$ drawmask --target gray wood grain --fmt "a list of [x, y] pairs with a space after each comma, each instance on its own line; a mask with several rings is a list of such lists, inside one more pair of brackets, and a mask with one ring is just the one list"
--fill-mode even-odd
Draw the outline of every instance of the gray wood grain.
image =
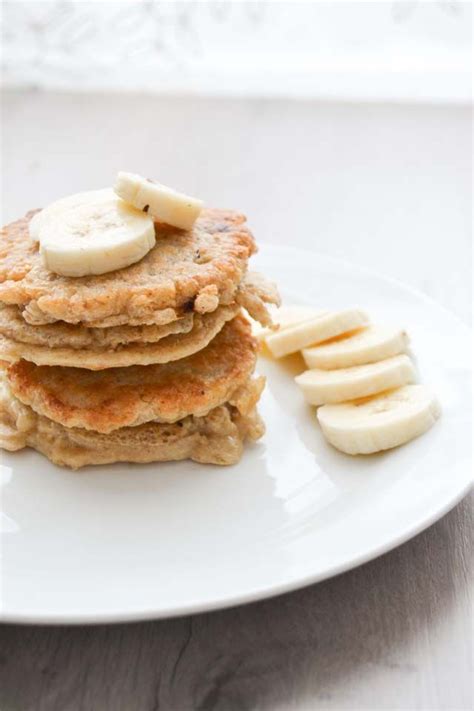
[[6, 626], [1, 627], [1, 682], [0, 703], [2, 711], [215, 711], [342, 709], [415, 709], [461, 711], [472, 709], [472, 628], [465, 622], [471, 620], [472, 555], [472, 494], [438, 523], [398, 549], [362, 567], [331, 580], [268, 601], [190, 617], [139, 624], [69, 628]]

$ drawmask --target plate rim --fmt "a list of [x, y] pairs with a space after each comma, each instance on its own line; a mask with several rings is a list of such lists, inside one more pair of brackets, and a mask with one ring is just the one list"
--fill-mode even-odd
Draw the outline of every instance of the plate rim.
[[[370, 562], [402, 545], [433, 525], [455, 507], [473, 489], [473, 481], [468, 472], [465, 479], [443, 503], [433, 504], [429, 512], [419, 516], [411, 522], [396, 536], [389, 540], [371, 547], [360, 554], [328, 567], [323, 571], [305, 575], [297, 575], [284, 582], [261, 585], [248, 591], [175, 607], [152, 607], [130, 610], [92, 613], [79, 611], [68, 614], [23, 612], [4, 610], [0, 599], [0, 623], [28, 625], [92, 625], [137, 622], [149, 620], [168, 619], [225, 609], [273, 598], [335, 577]], [[259, 246], [261, 255], [268, 251], [297, 254], [328, 262], [389, 283], [430, 305], [440, 309], [463, 329], [468, 336], [472, 329], [456, 314], [429, 296], [410, 285], [377, 271], [340, 258], [303, 248], [262, 242]]]

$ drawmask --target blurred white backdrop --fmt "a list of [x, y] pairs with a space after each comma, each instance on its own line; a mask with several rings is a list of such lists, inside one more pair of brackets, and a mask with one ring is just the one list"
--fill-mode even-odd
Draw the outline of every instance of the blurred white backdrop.
[[377, 0], [370, 2], [298, 2], [291, 0], [284, 2], [199, 2], [136, 0], [125, 2], [59, 0], [28, 2], [2, 2], [3, 80], [7, 87], [82, 89], [124, 89], [157, 92], [267, 96], [285, 96], [390, 100], [469, 101], [472, 91], [469, 71], [472, 64], [472, 3], [455, 1]]

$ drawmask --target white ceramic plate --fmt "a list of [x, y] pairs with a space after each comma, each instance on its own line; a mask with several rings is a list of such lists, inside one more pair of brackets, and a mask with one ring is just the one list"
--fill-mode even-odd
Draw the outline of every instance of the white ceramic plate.
[[207, 610], [259, 599], [316, 582], [360, 564], [402, 543], [441, 517], [467, 492], [470, 484], [470, 341], [468, 329], [447, 311], [407, 287], [355, 267], [317, 255], [267, 246], [257, 255], [256, 266], [279, 283], [285, 301], [331, 308], [358, 305], [367, 309], [374, 318], [403, 325], [410, 333], [422, 380], [432, 385], [443, 404], [443, 416], [430, 432], [406, 446], [377, 456], [353, 458], [337, 452], [323, 441], [312, 409], [306, 406], [292, 379], [299, 363], [260, 361], [259, 369], [269, 377], [261, 408], [268, 432], [261, 443], [249, 447], [239, 465], [227, 469], [188, 463], [92, 467], [76, 473], [55, 467], [34, 451], [2, 455], [2, 618], [7, 621], [46, 623], [79, 623], [156, 618]]

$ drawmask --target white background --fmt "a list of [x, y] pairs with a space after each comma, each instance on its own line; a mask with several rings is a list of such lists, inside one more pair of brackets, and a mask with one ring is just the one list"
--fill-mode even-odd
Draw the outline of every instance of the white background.
[[377, 0], [370, 2], [299, 2], [292, 0], [284, 2], [163, 2], [136, 0], [125, 2], [87, 2], [64, 0], [44, 2], [3, 2], [3, 47], [4, 83], [9, 86], [61, 88], [80, 90], [86, 88], [142, 90], [153, 92], [213, 93], [218, 95], [299, 96], [364, 99], [468, 101], [472, 91], [469, 70], [472, 64], [472, 3], [449, 0]]

